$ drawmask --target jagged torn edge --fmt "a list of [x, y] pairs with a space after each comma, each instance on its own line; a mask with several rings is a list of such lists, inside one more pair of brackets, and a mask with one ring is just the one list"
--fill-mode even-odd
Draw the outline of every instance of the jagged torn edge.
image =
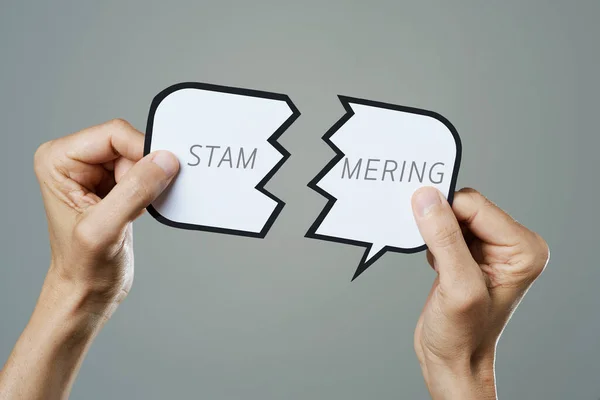
[[362, 99], [339, 95], [338, 97], [347, 113], [329, 129], [322, 138], [335, 152], [336, 156], [322, 169], [318, 175], [309, 182], [307, 186], [326, 198], [328, 202], [304, 237], [363, 247], [366, 249], [351, 281], [353, 281], [382, 256], [387, 251], [409, 254], [423, 251], [427, 249], [427, 245], [411, 248], [402, 248], [391, 246], [386, 246], [381, 249], [367, 261], [368, 256], [374, 243], [365, 242], [343, 238], [318, 234], [317, 230], [337, 201], [335, 197], [318, 186], [318, 182], [333, 169], [335, 165], [346, 156], [336, 145], [331, 142], [331, 137], [347, 122], [353, 117], [354, 111], [349, 104], [355, 104], [406, 112], [428, 116], [438, 120], [448, 127], [455, 140], [456, 146], [456, 158], [447, 201], [452, 204], [462, 152], [462, 146], [460, 138], [454, 126], [444, 117], [432, 111]]
[[285, 202], [281, 200], [265, 189], [266, 184], [289, 158], [291, 154], [276, 141], [295, 121], [301, 114], [288, 95], [261, 91], [195, 82], [186, 82], [173, 85], [160, 92], [153, 100], [148, 117], [144, 150], [144, 156], [150, 152], [154, 117], [159, 104], [171, 93], [184, 89], [195, 89], [254, 97], [283, 101], [290, 107], [292, 114], [266, 141], [283, 156], [280, 160], [263, 178], [255, 187], [259, 192], [273, 200], [278, 204], [260, 232], [255, 232], [176, 222], [163, 217], [151, 204], [147, 209], [150, 214], [161, 223], [173, 227], [189, 230], [194, 230], [259, 238], [264, 238], [285, 206]]

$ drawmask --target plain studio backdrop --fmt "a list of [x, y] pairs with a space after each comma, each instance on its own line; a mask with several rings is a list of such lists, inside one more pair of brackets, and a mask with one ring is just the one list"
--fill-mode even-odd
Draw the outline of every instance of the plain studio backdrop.
[[386, 254], [352, 284], [350, 280], [364, 249], [302, 237], [327, 201], [305, 186], [335, 154], [320, 138], [344, 113], [338, 94], [434, 110], [454, 123], [463, 141], [463, 162], [457, 185], [477, 188], [527, 226], [541, 233], [551, 245], [551, 260], [547, 270], [530, 291], [503, 334], [498, 349], [497, 374], [500, 397], [507, 399], [597, 399], [600, 395], [600, 334], [598, 240], [598, 137], [600, 37], [599, 1], [315, 1], [16, 1], [1, 0], [0, 9], [1, 224], [0, 229], [0, 359], [4, 362], [33, 310], [50, 258], [43, 206], [32, 169], [33, 151], [43, 142], [116, 117], [126, 118], [143, 132], [151, 100], [161, 89], [181, 81], [198, 81], [288, 94], [303, 114], [279, 141], [293, 155], [266, 187], [288, 204], [264, 240], [172, 229], [145, 215], [135, 224], [136, 276], [131, 294], [93, 344], [72, 393], [72, 399], [422, 399], [428, 396], [413, 349], [413, 330], [434, 276], [423, 255]]

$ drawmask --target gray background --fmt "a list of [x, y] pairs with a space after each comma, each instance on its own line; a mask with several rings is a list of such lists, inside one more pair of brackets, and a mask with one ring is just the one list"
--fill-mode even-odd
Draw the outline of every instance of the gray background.
[[445, 115], [459, 130], [464, 146], [459, 186], [474, 186], [548, 240], [552, 251], [550, 266], [535, 285], [505, 331], [499, 346], [497, 369], [500, 397], [507, 399], [599, 399], [600, 322], [598, 292], [600, 270], [595, 256], [598, 239], [598, 121], [600, 9], [599, 1], [268, 1], [4, 1], [0, 2], [1, 221], [0, 230], [0, 358], [3, 363], [32, 311], [50, 258], [43, 209], [32, 170], [32, 156], [38, 144], [114, 117], [126, 118], [143, 131], [152, 96], [173, 83], [190, 80], [288, 93], [303, 115], [279, 140], [293, 155], [266, 187], [288, 204], [265, 240], [177, 230], [163, 226], [146, 215], [136, 225], [136, 277], [132, 293], [94, 343], [74, 388], [73, 399], [185, 399], [422, 399], [428, 397], [412, 347], [413, 329], [434, 276], [421, 255], [387, 254], [351, 285], [350, 279], [362, 254], [362, 248], [302, 238], [327, 201], [305, 186], [335, 154], [319, 138], [343, 113], [337, 93], [429, 109]]

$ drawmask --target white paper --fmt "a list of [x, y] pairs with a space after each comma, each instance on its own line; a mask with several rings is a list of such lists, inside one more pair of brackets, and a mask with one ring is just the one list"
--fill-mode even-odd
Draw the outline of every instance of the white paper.
[[339, 97], [348, 112], [323, 138], [339, 152], [334, 164], [325, 168], [309, 186], [330, 198], [330, 202], [306, 236], [362, 246], [367, 248], [355, 277], [361, 273], [386, 251], [410, 253], [425, 250], [425, 244], [419, 232], [412, 212], [411, 201], [412, 194], [419, 188], [425, 186], [437, 187], [447, 198], [454, 191], [459, 164], [461, 147], [458, 135], [452, 125], [444, 118], [432, 112], [358, 99]]
[[287, 96], [211, 85], [191, 83], [176, 85], [159, 94], [153, 103], [147, 135], [146, 151], [167, 150], [175, 154], [180, 162], [180, 172], [170, 187], [148, 210], [161, 222], [175, 227], [259, 237], [264, 237], [284, 204], [261, 187], [274, 173], [289, 154], [274, 141], [295, 119], [299, 114]]

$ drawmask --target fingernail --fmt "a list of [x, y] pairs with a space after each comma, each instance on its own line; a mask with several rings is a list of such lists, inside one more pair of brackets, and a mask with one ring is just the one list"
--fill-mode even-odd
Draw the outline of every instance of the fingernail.
[[416, 191], [413, 196], [413, 201], [415, 206], [415, 210], [418, 216], [422, 217], [427, 215], [433, 208], [441, 203], [440, 195], [437, 189], [430, 187], [425, 187]]
[[167, 151], [158, 151], [153, 153], [152, 162], [159, 166], [165, 173], [169, 177], [174, 176], [177, 172], [179, 168], [179, 162], [177, 158], [171, 153]]

